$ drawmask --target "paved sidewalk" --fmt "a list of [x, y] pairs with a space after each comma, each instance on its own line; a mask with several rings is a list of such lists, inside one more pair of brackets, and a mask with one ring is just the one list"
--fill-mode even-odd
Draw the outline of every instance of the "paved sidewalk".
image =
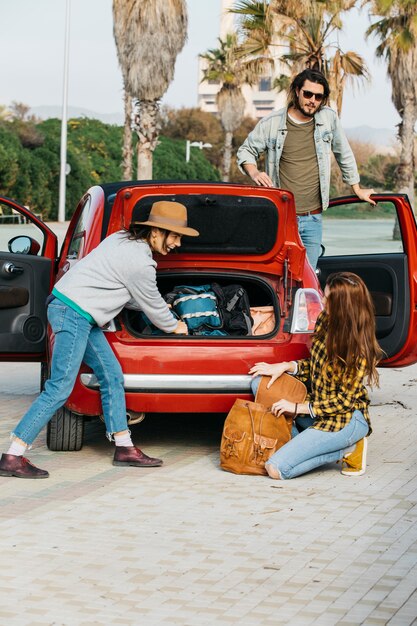
[[[370, 440], [367, 474], [357, 478], [343, 477], [335, 465], [284, 483], [261, 477], [234, 476], [218, 468], [218, 446], [221, 430], [220, 416], [156, 416], [133, 428], [134, 434], [147, 453], [164, 457], [165, 467], [153, 469], [119, 468], [111, 466], [112, 451], [100, 423], [90, 423], [85, 447], [79, 453], [51, 453], [40, 437], [30, 455], [34, 463], [49, 470], [52, 476], [43, 482], [0, 478], [0, 586], [1, 590], [0, 625], [68, 626], [115, 625], [245, 626], [386, 624], [400, 626], [417, 623], [417, 497], [416, 410], [417, 366], [400, 370], [382, 370], [382, 388], [373, 393], [372, 417], [374, 432]], [[0, 364], [0, 431], [3, 450], [7, 444], [8, 434], [34, 397], [38, 387], [38, 367], [32, 365]]]

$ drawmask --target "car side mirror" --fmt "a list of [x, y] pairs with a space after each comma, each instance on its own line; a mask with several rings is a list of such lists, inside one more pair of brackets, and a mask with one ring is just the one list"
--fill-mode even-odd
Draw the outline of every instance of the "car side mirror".
[[8, 243], [8, 247], [9, 251], [15, 254], [37, 255], [40, 249], [40, 245], [38, 241], [28, 236], [24, 235], [20, 235], [10, 239]]

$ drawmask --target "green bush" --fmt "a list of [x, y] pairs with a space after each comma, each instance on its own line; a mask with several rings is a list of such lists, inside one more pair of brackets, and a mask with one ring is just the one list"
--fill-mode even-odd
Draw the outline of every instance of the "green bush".
[[196, 148], [191, 148], [190, 153], [190, 159], [188, 163], [186, 161], [186, 142], [184, 141], [160, 137], [160, 142], [155, 151], [154, 156], [153, 175], [155, 180], [195, 180], [218, 181], [220, 180], [219, 172], [209, 163], [203, 150]]
[[[57, 219], [59, 190], [61, 121], [57, 119], [49, 119], [42, 122], [16, 120], [0, 122], [0, 193], [30, 207], [33, 212], [40, 213], [45, 220]], [[66, 181], [66, 218], [71, 217], [82, 195], [91, 185], [121, 180], [121, 171], [123, 127], [105, 124], [95, 119], [77, 118], [68, 121], [67, 149], [67, 161], [71, 169]], [[160, 142], [154, 154], [154, 179], [193, 180], [219, 180], [219, 173], [208, 161], [203, 151], [194, 148], [189, 164], [185, 163], [185, 141], [161, 137]]]

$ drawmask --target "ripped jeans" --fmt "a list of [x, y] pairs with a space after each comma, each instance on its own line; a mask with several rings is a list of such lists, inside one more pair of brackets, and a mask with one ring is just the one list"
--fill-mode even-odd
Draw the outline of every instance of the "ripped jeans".
[[122, 370], [103, 332], [99, 327], [91, 325], [83, 316], [56, 298], [48, 305], [48, 320], [55, 336], [55, 341], [51, 365], [50, 378], [46, 381], [44, 389], [19, 422], [13, 434], [28, 445], [32, 444], [41, 430], [50, 420], [55, 412], [64, 405], [72, 391], [82, 362], [86, 363], [94, 372], [99, 382], [102, 406], [107, 433], [109, 439], [113, 433], [128, 430]]
[[279, 471], [283, 480], [294, 478], [320, 466], [341, 460], [344, 455], [345, 450], [367, 435], [369, 427], [361, 411], [357, 410], [353, 414], [351, 420], [344, 428], [336, 432], [328, 432], [309, 427], [292, 439], [273, 454], [267, 462]]
[[[292, 439], [279, 449], [267, 462], [280, 472], [282, 479], [290, 479], [300, 475], [325, 464], [335, 462], [343, 458], [345, 450], [367, 435], [369, 427], [362, 413], [357, 409], [348, 424], [338, 432], [327, 432], [312, 428], [314, 421], [309, 415], [298, 415], [293, 423], [291, 435]], [[261, 380], [261, 376], [257, 376], [251, 380], [251, 388], [255, 397]]]

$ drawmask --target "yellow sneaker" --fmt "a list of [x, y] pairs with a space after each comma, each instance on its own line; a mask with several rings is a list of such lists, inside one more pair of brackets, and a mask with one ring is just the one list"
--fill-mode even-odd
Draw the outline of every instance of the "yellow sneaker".
[[353, 451], [344, 456], [342, 460], [342, 467], [341, 474], [349, 476], [359, 476], [364, 474], [366, 469], [367, 441], [366, 437], [357, 442]]

